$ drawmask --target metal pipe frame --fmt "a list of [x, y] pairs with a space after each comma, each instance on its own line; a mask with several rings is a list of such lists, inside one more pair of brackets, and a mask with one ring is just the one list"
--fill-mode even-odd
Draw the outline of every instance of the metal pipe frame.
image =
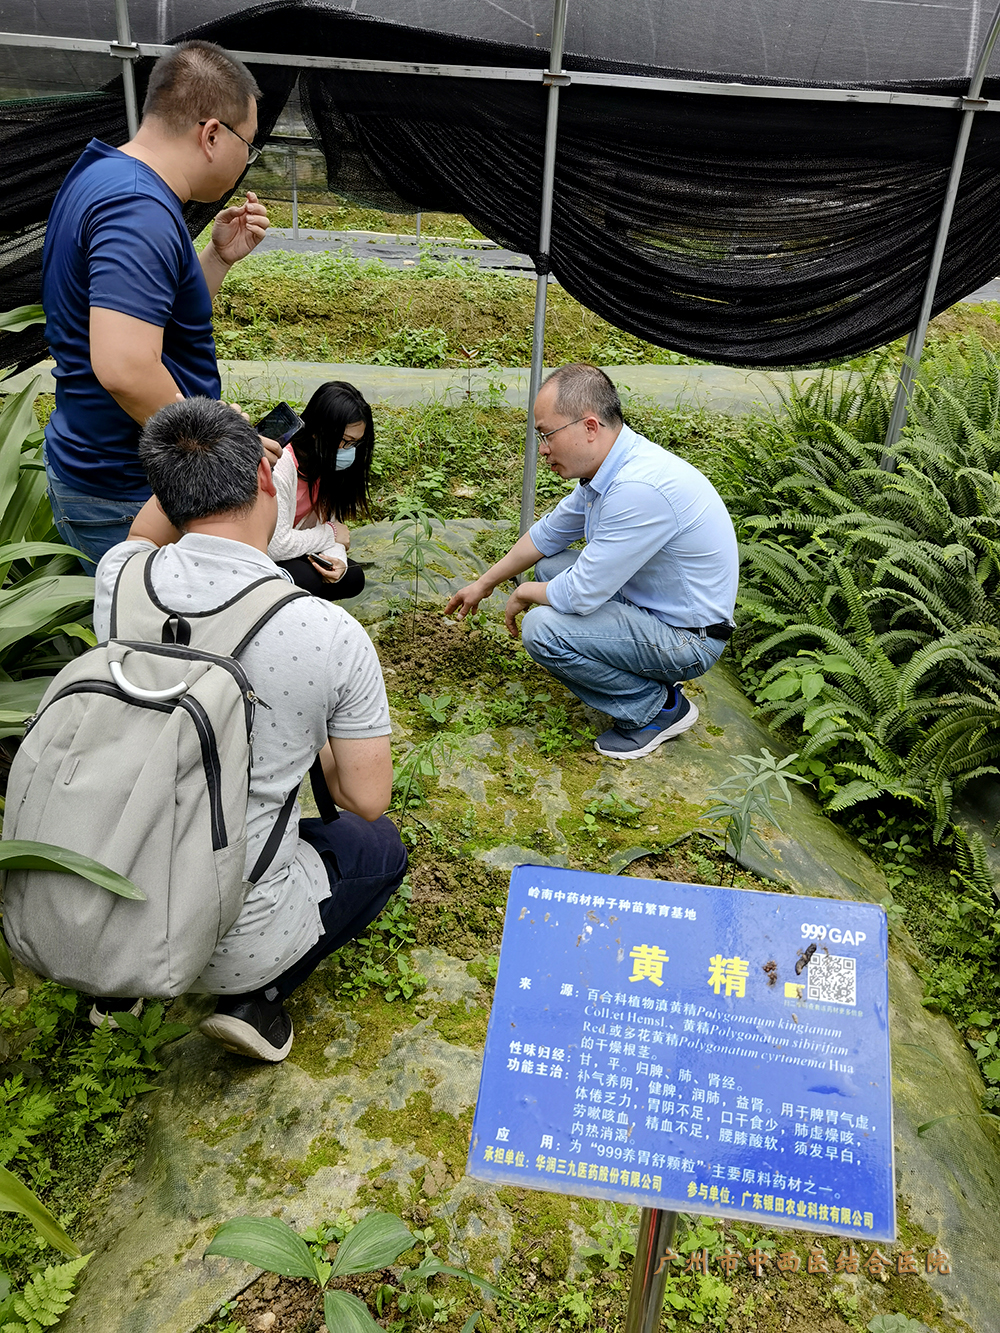
[[[563, 86], [601, 87], [731, 97], [742, 97], [935, 109], [945, 111], [966, 110], [966, 98], [901, 92], [890, 90], [756, 84], [582, 71], [562, 72]], [[245, 63], [350, 72], [540, 83], [546, 84], [548, 71], [535, 68], [456, 65], [327, 57], [235, 50], [230, 53]], [[173, 47], [164, 44], [130, 43], [127, 53], [115, 48], [119, 45], [94, 39], [62, 38], [0, 31], [0, 46], [61, 50], [114, 56], [130, 60], [167, 54]], [[978, 104], [976, 111], [1000, 112], [1000, 100]]]
[[110, 53], [121, 59], [127, 125], [130, 140], [137, 133], [139, 122], [134, 69], [134, 61], [139, 55], [138, 46], [132, 42], [131, 37], [128, 4], [128, 0], [115, 0], [117, 31], [117, 42], [111, 45]]
[[524, 535], [534, 521], [538, 451], [534, 433], [533, 405], [540, 386], [543, 366], [545, 326], [554, 188], [554, 177], [558, 130], [559, 91], [563, 82], [562, 65], [567, 16], [568, 0], [554, 0], [548, 76], [548, 98], [543, 163], [538, 252], [535, 262], [537, 276], [528, 399], [519, 534]]
[[678, 1216], [676, 1212], [645, 1208], [641, 1212], [628, 1308], [623, 1333], [655, 1333], [660, 1328], [665, 1287], [670, 1273], [670, 1265], [666, 1254], [672, 1247]]
[[974, 118], [977, 112], [990, 104], [980, 105], [980, 95], [987, 68], [1000, 32], [1000, 5], [998, 5], [978, 59], [966, 97], [962, 99], [963, 110], [918, 319], [908, 339], [886, 436], [880, 465], [883, 471], [894, 471], [896, 464], [894, 450], [906, 421], [914, 382], [918, 372], [946, 248]]

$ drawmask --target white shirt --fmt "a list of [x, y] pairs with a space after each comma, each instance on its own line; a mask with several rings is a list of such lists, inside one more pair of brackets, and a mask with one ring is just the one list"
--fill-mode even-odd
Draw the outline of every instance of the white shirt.
[[[310, 596], [281, 607], [239, 658], [258, 696], [270, 706], [256, 711], [247, 818], [247, 873], [251, 869], [290, 790], [301, 781], [328, 737], [356, 739], [390, 734], [388, 707], [378, 656], [365, 630], [340, 606]], [[239, 994], [261, 988], [309, 951], [321, 933], [318, 904], [331, 893], [328, 876], [318, 852], [298, 837], [300, 810], [297, 802], [276, 855], [265, 876], [253, 887], [235, 924], [221, 941], [194, 990]], [[190, 534], [161, 549], [152, 566], [152, 583], [158, 599], [173, 611], [206, 611], [227, 601], [248, 584], [268, 575], [291, 580], [267, 555], [242, 543], [208, 535]], [[94, 624], [99, 641], [108, 639], [113, 588], [123, 562], [138, 550], [156, 550], [152, 542], [130, 541], [113, 546], [101, 560], [96, 573]]]
[[278, 517], [274, 534], [268, 547], [268, 554], [273, 561], [283, 561], [311, 554], [324, 554], [328, 559], [347, 562], [346, 548], [337, 541], [332, 523], [318, 523], [314, 512], [307, 515], [297, 527], [295, 523], [298, 487], [298, 470], [292, 452], [286, 447], [272, 473], [277, 492]]

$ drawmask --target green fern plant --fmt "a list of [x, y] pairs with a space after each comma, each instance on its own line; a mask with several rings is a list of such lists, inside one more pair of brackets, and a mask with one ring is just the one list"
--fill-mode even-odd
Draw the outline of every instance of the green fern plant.
[[88, 1261], [90, 1255], [84, 1255], [63, 1264], [48, 1267], [32, 1276], [20, 1292], [8, 1294], [0, 1303], [0, 1333], [40, 1333], [58, 1323], [74, 1298], [74, 1286], [79, 1273]]
[[740, 626], [735, 646], [747, 681], [772, 724], [801, 730], [803, 762], [823, 761], [825, 798], [835, 812], [887, 795], [932, 812], [936, 839], [947, 826], [956, 792], [971, 779], [1000, 769], [1000, 358], [975, 344], [966, 352], [929, 355], [908, 428], [897, 449], [893, 473], [881, 469], [882, 441], [889, 404], [889, 384], [876, 372], [837, 390], [828, 376], [786, 394], [784, 418], [754, 422], [732, 457], [729, 490], [743, 555]]

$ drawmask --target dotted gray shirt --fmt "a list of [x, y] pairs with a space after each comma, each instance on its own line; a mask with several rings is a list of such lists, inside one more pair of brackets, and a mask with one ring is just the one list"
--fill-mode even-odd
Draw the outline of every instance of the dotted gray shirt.
[[[257, 695], [271, 707], [256, 711], [248, 809], [247, 872], [252, 867], [290, 789], [301, 781], [327, 738], [358, 739], [387, 735], [391, 730], [382, 674], [375, 649], [363, 628], [341, 607], [310, 596], [280, 608], [240, 658]], [[278, 852], [266, 876], [252, 889], [234, 926], [222, 940], [195, 988], [212, 993], [244, 993], [268, 984], [307, 952], [322, 933], [318, 904], [330, 894], [329, 879], [318, 852], [298, 838], [299, 809], [296, 805]], [[192, 534], [162, 549], [153, 565], [152, 580], [159, 601], [175, 611], [205, 611], [222, 604], [264, 575], [290, 577], [256, 548], [218, 537]], [[131, 541], [114, 546], [100, 561], [96, 577], [94, 624], [99, 642], [109, 635], [111, 598], [120, 567], [137, 549], [154, 550], [152, 543]]]

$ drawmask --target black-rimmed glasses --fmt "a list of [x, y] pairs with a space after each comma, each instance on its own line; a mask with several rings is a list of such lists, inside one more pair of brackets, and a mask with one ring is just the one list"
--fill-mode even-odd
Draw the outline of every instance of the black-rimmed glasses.
[[[259, 147], [248, 141], [231, 126], [227, 123], [220, 120], [220, 124], [244, 143], [248, 148], [247, 163], [248, 167], [254, 164], [259, 158], [263, 150]], [[199, 125], [203, 126], [208, 123], [207, 120], [199, 120]]]
[[[542, 432], [535, 428], [534, 430], [539, 446], [543, 445], [548, 438], [562, 430], [574, 425], [586, 419], [587, 418], [579, 418], [547, 432]], [[597, 423], [603, 427], [605, 423]]]

